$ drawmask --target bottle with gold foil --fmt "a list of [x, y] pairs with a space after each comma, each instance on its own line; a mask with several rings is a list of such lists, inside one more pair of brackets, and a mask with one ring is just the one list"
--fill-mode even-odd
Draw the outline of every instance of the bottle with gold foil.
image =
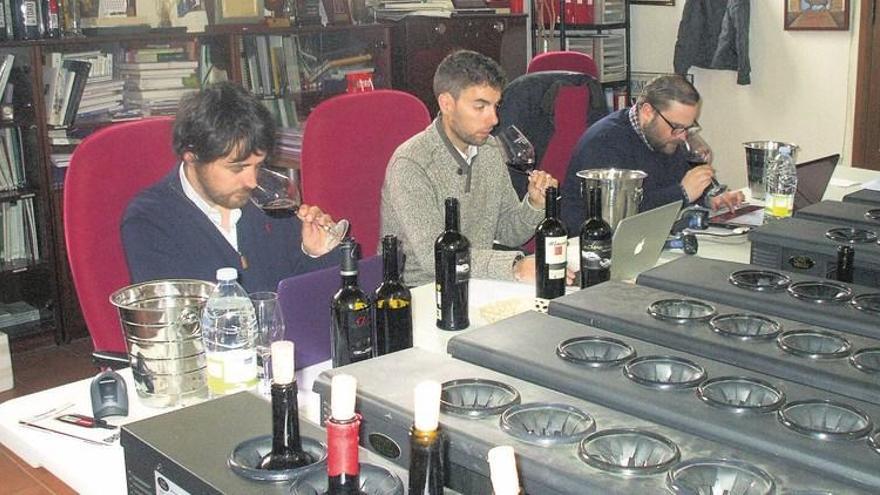
[[409, 290], [402, 282], [399, 275], [398, 240], [396, 236], [388, 235], [383, 238], [382, 244], [383, 250], [383, 280], [376, 290], [375, 295], [375, 318], [376, 332], [375, 339], [376, 355], [382, 355], [413, 347], [412, 297]]
[[411, 446], [409, 473], [409, 494], [426, 495], [442, 495], [445, 480], [444, 465], [444, 439], [439, 427], [439, 413], [441, 386], [437, 381], [424, 381], [415, 387], [414, 424], [410, 433], [410, 448]]

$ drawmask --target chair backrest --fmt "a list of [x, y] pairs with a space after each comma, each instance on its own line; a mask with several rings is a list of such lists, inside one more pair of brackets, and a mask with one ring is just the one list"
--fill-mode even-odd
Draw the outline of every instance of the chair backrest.
[[596, 64], [592, 57], [584, 53], [573, 51], [551, 51], [538, 54], [529, 61], [527, 68], [527, 73], [554, 70], [563, 70], [583, 73], [598, 78], [599, 72]]
[[110, 293], [130, 283], [120, 232], [120, 224], [125, 209], [131, 199], [143, 189], [166, 175], [178, 160], [172, 148], [172, 133], [173, 117], [158, 117], [112, 125], [88, 136], [75, 149], [65, 178], [63, 205], [64, 230], [69, 264], [81, 309], [96, 351], [126, 352], [125, 340], [117, 312], [109, 300]]
[[392, 154], [401, 143], [427, 127], [430, 122], [428, 110], [418, 98], [405, 92], [393, 90], [377, 90], [369, 92], [340, 95], [320, 103], [309, 116], [306, 122], [302, 145], [301, 176], [304, 201], [320, 207], [335, 218], [347, 218], [351, 224], [351, 233], [360, 243], [365, 258], [377, 253], [380, 233], [380, 198], [386, 167]]
[[[295, 342], [295, 367], [299, 369], [330, 359], [330, 301], [340, 286], [340, 267], [331, 267], [284, 279], [279, 282], [277, 292], [283, 320], [285, 324], [285, 339]], [[359, 261], [359, 286], [369, 294], [378, 286], [382, 279], [382, 257], [377, 255]]]
[[587, 117], [590, 104], [590, 93], [587, 86], [559, 87], [554, 104], [554, 130], [540, 164], [540, 169], [549, 173], [558, 180], [561, 186], [563, 180], [566, 176], [567, 170], [575, 145], [588, 127]]

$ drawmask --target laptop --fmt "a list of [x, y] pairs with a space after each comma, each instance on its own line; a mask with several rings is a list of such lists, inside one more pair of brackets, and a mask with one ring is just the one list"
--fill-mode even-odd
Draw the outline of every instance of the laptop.
[[[277, 290], [280, 309], [285, 326], [285, 339], [295, 342], [295, 366], [297, 370], [330, 359], [330, 301], [340, 286], [339, 267], [330, 267], [287, 278], [280, 281]], [[359, 285], [366, 293], [371, 293], [382, 280], [382, 257], [378, 255], [359, 260]]]
[[658, 260], [673, 225], [679, 214], [682, 205], [680, 200], [660, 207], [627, 217], [620, 221], [613, 234], [612, 240], [611, 281], [624, 281], [633, 280], [642, 272], [655, 266]]
[[[796, 211], [821, 201], [840, 158], [838, 153], [796, 165], [798, 184], [794, 200], [793, 210]], [[724, 212], [709, 218], [709, 225], [728, 226], [760, 226], [763, 222], [763, 205], [745, 205], [734, 212]]]

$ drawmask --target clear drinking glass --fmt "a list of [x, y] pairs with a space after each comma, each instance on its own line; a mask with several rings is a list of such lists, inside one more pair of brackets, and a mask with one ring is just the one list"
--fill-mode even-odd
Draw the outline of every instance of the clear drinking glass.
[[[296, 176], [292, 177], [286, 174], [264, 167], [260, 167], [257, 173], [257, 186], [251, 193], [251, 201], [266, 212], [271, 211], [290, 210], [295, 212], [302, 203], [302, 198], [299, 181]], [[328, 233], [327, 248], [334, 246], [344, 239], [349, 229], [349, 222], [345, 219], [340, 219], [334, 224], [321, 227]]]
[[285, 329], [276, 293], [268, 291], [249, 293], [250, 299], [254, 305], [256, 320], [255, 342], [257, 357], [258, 390], [266, 397], [270, 395], [272, 377], [271, 364], [271, 353], [270, 349], [272, 342], [284, 339]]
[[534, 171], [536, 158], [534, 147], [525, 135], [514, 125], [510, 125], [498, 133], [497, 137], [502, 145], [508, 167], [517, 172], [525, 174], [530, 174]]
[[[686, 153], [686, 159], [691, 168], [702, 165], [711, 164], [713, 155], [711, 148], [705, 140], [697, 133], [689, 133], [683, 144], [684, 149]], [[715, 197], [723, 193], [727, 190], [726, 186], [719, 183], [713, 174], [710, 185], [706, 193], [709, 198]]]

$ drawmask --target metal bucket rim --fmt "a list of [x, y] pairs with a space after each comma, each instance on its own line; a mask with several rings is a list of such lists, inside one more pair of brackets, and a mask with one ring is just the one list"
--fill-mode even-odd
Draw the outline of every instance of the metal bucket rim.
[[126, 286], [115, 291], [109, 296], [109, 300], [116, 308], [133, 311], [163, 311], [156, 309], [152, 309], [134, 306], [130, 303], [125, 303], [121, 301], [123, 295], [141, 287], [160, 284], [188, 284], [205, 286], [213, 289], [215, 283], [197, 279], [162, 279], [143, 282]]
[[745, 148], [749, 150], [764, 151], [772, 149], [777, 149], [781, 146], [789, 146], [794, 151], [799, 150], [800, 146], [794, 143], [790, 143], [776, 140], [755, 140], [742, 143]]
[[[648, 175], [647, 173], [641, 170], [633, 169], [612, 168], [600, 168], [584, 169], [577, 172], [576, 176], [582, 179], [604, 181], [610, 181], [623, 179], [626, 180], [644, 180]], [[620, 174], [622, 177], [597, 177], [589, 176], [592, 174]]]

